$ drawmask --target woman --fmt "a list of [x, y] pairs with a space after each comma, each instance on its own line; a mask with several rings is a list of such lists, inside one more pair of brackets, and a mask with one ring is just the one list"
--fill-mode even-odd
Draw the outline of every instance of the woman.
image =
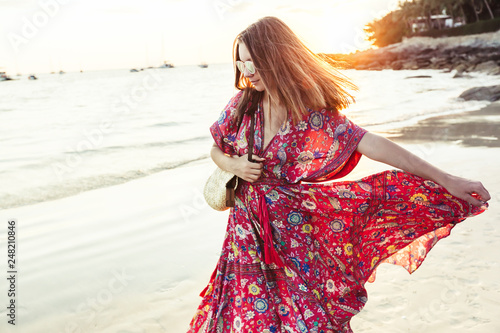
[[[454, 225], [485, 210], [490, 196], [482, 184], [447, 174], [388, 140], [366, 131], [350, 121], [337, 111], [346, 107], [353, 99], [345, 89], [355, 87], [304, 46], [289, 28], [277, 18], [265, 17], [241, 32], [234, 42], [234, 59], [236, 63], [236, 87], [241, 91], [231, 99], [218, 120], [210, 129], [215, 141], [210, 155], [219, 167], [235, 174], [242, 179], [236, 191], [236, 205], [231, 210], [221, 256], [210, 282], [201, 295], [204, 299], [191, 323], [190, 332], [352, 332], [349, 320], [364, 307], [367, 299], [364, 285], [369, 279], [373, 280], [375, 267], [383, 261], [402, 265], [411, 273], [421, 264], [427, 253], [438, 240], [447, 236]], [[362, 154], [405, 171], [387, 171], [366, 177], [362, 180], [313, 184], [343, 177], [355, 167]], [[251, 116], [255, 119], [253, 162], [247, 160]]]

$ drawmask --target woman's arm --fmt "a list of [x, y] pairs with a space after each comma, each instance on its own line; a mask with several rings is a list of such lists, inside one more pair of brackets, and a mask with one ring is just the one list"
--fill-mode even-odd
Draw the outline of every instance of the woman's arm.
[[[426, 179], [429, 179], [445, 187], [451, 194], [468, 202], [476, 206], [480, 206], [484, 203], [479, 200], [487, 201], [491, 198], [488, 192], [484, 187], [481, 182], [469, 180], [449, 174], [436, 167], [391, 141], [385, 138], [369, 132], [364, 135], [357, 148], [357, 151], [371, 159], [388, 164], [394, 167], [398, 168]], [[478, 194], [480, 200], [472, 196], [472, 192]]]
[[262, 172], [263, 165], [261, 162], [265, 160], [265, 159], [255, 155], [251, 156], [255, 160], [260, 162], [258, 163], [248, 162], [248, 155], [238, 156], [229, 156], [223, 153], [218, 146], [214, 143], [211, 150], [210, 154], [212, 159], [218, 167], [224, 170], [232, 173], [245, 180], [249, 182], [253, 182], [257, 180], [260, 176]]

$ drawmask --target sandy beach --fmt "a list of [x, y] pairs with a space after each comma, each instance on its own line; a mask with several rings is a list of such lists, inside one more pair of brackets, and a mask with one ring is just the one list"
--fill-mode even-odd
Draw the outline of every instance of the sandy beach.
[[[205, 286], [216, 263], [224, 235], [228, 212], [215, 212], [204, 203], [201, 193], [205, 181], [215, 165], [207, 159], [114, 186], [90, 191], [66, 198], [1, 211], [0, 239], [6, 240], [8, 218], [17, 222], [18, 268], [16, 320], [16, 327], [7, 323], [6, 297], [2, 297], [0, 332], [157, 332], [184, 333], [200, 301], [199, 293]], [[452, 174], [482, 181], [492, 196], [488, 211], [457, 226], [449, 238], [442, 240], [431, 252], [422, 266], [411, 277], [403, 268], [385, 264], [379, 267], [375, 283], [367, 285], [369, 301], [363, 311], [351, 321], [355, 333], [422, 332], [458, 333], [473, 332], [492, 333], [500, 331], [500, 264], [500, 231], [498, 225], [500, 214], [500, 177], [497, 171], [500, 160], [500, 103], [495, 103], [479, 111], [431, 118], [412, 126], [385, 134], [411, 151]], [[360, 164], [346, 179], [356, 179], [391, 167], [362, 158]], [[6, 273], [6, 245], [2, 242], [2, 269]], [[2, 296], [7, 292], [6, 279], [0, 285]]]
[[422, 266], [412, 276], [399, 267], [383, 264], [377, 269], [377, 280], [367, 287], [369, 300], [363, 311], [352, 320], [354, 332], [498, 332], [500, 328], [498, 314], [500, 310], [500, 283], [497, 278], [500, 273], [499, 257], [500, 249], [496, 244], [500, 239], [500, 232], [497, 223], [500, 213], [498, 206], [500, 199], [500, 178], [495, 170], [500, 162], [500, 103], [495, 102], [479, 110], [452, 115], [429, 118], [411, 126], [387, 133], [381, 133], [437, 166], [450, 173], [467, 178], [480, 180], [489, 191], [492, 197], [488, 211], [477, 217], [468, 220], [454, 228], [449, 238], [442, 240], [431, 252]]
[[415, 142], [438, 141], [445, 142], [450, 141], [465, 146], [473, 147], [477, 146], [496, 147], [500, 147], [500, 132], [499, 128], [500, 116], [500, 102], [496, 102], [476, 111], [465, 112], [451, 116], [441, 116], [429, 118], [419, 122], [416, 126], [411, 126], [386, 133], [386, 136], [396, 141], [407, 142]]

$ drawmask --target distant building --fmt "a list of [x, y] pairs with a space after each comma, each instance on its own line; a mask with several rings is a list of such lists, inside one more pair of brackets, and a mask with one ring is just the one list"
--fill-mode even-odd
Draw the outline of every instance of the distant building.
[[[440, 15], [434, 15], [430, 16], [430, 29], [444, 29], [451, 28], [459, 26], [466, 24], [465, 23], [462, 17], [458, 17], [454, 19], [448, 15], [442, 14]], [[428, 17], [418, 17], [412, 20], [412, 31], [413, 33], [425, 31], [427, 30], [427, 23], [429, 19]]]

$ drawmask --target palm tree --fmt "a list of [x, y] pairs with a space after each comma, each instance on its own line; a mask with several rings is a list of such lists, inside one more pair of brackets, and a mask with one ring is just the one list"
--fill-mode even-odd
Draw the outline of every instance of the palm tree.
[[420, 0], [422, 11], [423, 16], [427, 18], [427, 27], [429, 31], [432, 27], [432, 22], [431, 18], [432, 14], [432, 10], [434, 5], [434, 1], [432, 0]]
[[488, 0], [470, 0], [470, 2], [474, 11], [476, 16], [476, 20], [478, 21], [480, 20], [479, 15], [480, 14], [481, 14], [484, 8], [483, 4], [485, 5], [490, 15], [491, 19], [494, 19], [494, 16], [490, 6], [489, 5]]
[[488, 0], [484, 0], [484, 2], [489, 12], [491, 19], [494, 19], [494, 15], [492, 11], [490, 6], [489, 5]]
[[446, 10], [446, 13], [452, 17], [453, 27], [455, 23], [457, 16], [461, 17], [464, 23], [466, 21], [465, 14], [464, 14], [462, 6], [467, 0], [443, 0], [444, 9]]
[[402, 2], [400, 1], [398, 5], [400, 9], [397, 13], [397, 18], [405, 21], [410, 32], [412, 29], [413, 23], [416, 17], [418, 17], [418, 9], [416, 3], [413, 1], [406, 1]]

